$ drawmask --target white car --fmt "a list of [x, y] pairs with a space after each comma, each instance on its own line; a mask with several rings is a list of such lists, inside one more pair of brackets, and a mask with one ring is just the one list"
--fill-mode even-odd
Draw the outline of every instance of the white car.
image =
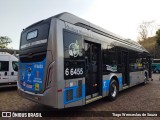
[[18, 59], [14, 56], [8, 53], [4, 52], [0, 52], [0, 87], [6, 87], [15, 86], [17, 85], [18, 75]]

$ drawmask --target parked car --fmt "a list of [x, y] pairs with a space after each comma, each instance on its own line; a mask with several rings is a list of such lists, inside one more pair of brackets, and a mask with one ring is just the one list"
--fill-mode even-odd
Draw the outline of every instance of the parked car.
[[6, 87], [15, 86], [17, 85], [18, 75], [18, 58], [17, 58], [14, 56], [8, 53], [4, 52], [0, 52], [0, 87]]

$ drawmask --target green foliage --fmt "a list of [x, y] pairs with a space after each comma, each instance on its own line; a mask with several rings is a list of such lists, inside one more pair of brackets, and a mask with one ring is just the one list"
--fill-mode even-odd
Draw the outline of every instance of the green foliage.
[[8, 37], [6, 36], [0, 36], [0, 49], [4, 49], [8, 47], [6, 46], [13, 41]]
[[160, 51], [159, 53], [160, 49], [160, 45], [159, 47], [157, 44], [156, 38], [158, 37], [155, 36], [147, 38], [145, 41], [139, 41], [140, 44], [151, 54], [153, 58], [155, 58], [159, 59], [160, 57]]
[[156, 32], [156, 40], [159, 47], [160, 45], [160, 30], [159, 28]]

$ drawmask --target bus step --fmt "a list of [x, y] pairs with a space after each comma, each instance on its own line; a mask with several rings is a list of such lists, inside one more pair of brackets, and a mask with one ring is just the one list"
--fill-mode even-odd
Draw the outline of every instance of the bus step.
[[90, 103], [97, 100], [102, 98], [102, 96], [98, 96], [93, 98], [92, 98], [88, 100], [86, 100], [86, 104]]
[[122, 87], [124, 88], [122, 89], [126, 89], [130, 86], [127, 85]]

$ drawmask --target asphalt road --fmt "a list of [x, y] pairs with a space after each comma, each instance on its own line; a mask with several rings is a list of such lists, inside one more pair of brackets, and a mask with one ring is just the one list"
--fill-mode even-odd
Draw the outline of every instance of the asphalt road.
[[[159, 81], [160, 74], [153, 74], [153, 78], [154, 80], [149, 82], [149, 83], [144, 86], [142, 85], [138, 85], [134, 87], [128, 89], [121, 92], [120, 92], [118, 97], [115, 101], [111, 102], [106, 98], [104, 98], [95, 102], [89, 104], [81, 107], [76, 107], [63, 110], [66, 111], [79, 111], [77, 110], [86, 111], [160, 111], [160, 79]], [[33, 102], [18, 96], [16, 87], [12, 88], [0, 88], [0, 111], [54, 111], [59, 111], [59, 110], [44, 106]], [[150, 119], [150, 117], [144, 118], [144, 117], [140, 119]], [[79, 117], [75, 118], [70, 118], [73, 119], [82, 119]], [[133, 117], [131, 118], [136, 120], [137, 117], [133, 118]], [[160, 119], [160, 118], [153, 117], [155, 118], [153, 119]], [[92, 119], [93, 119], [93, 117], [89, 117]], [[85, 118], [83, 119], [87, 119], [89, 118]]]

